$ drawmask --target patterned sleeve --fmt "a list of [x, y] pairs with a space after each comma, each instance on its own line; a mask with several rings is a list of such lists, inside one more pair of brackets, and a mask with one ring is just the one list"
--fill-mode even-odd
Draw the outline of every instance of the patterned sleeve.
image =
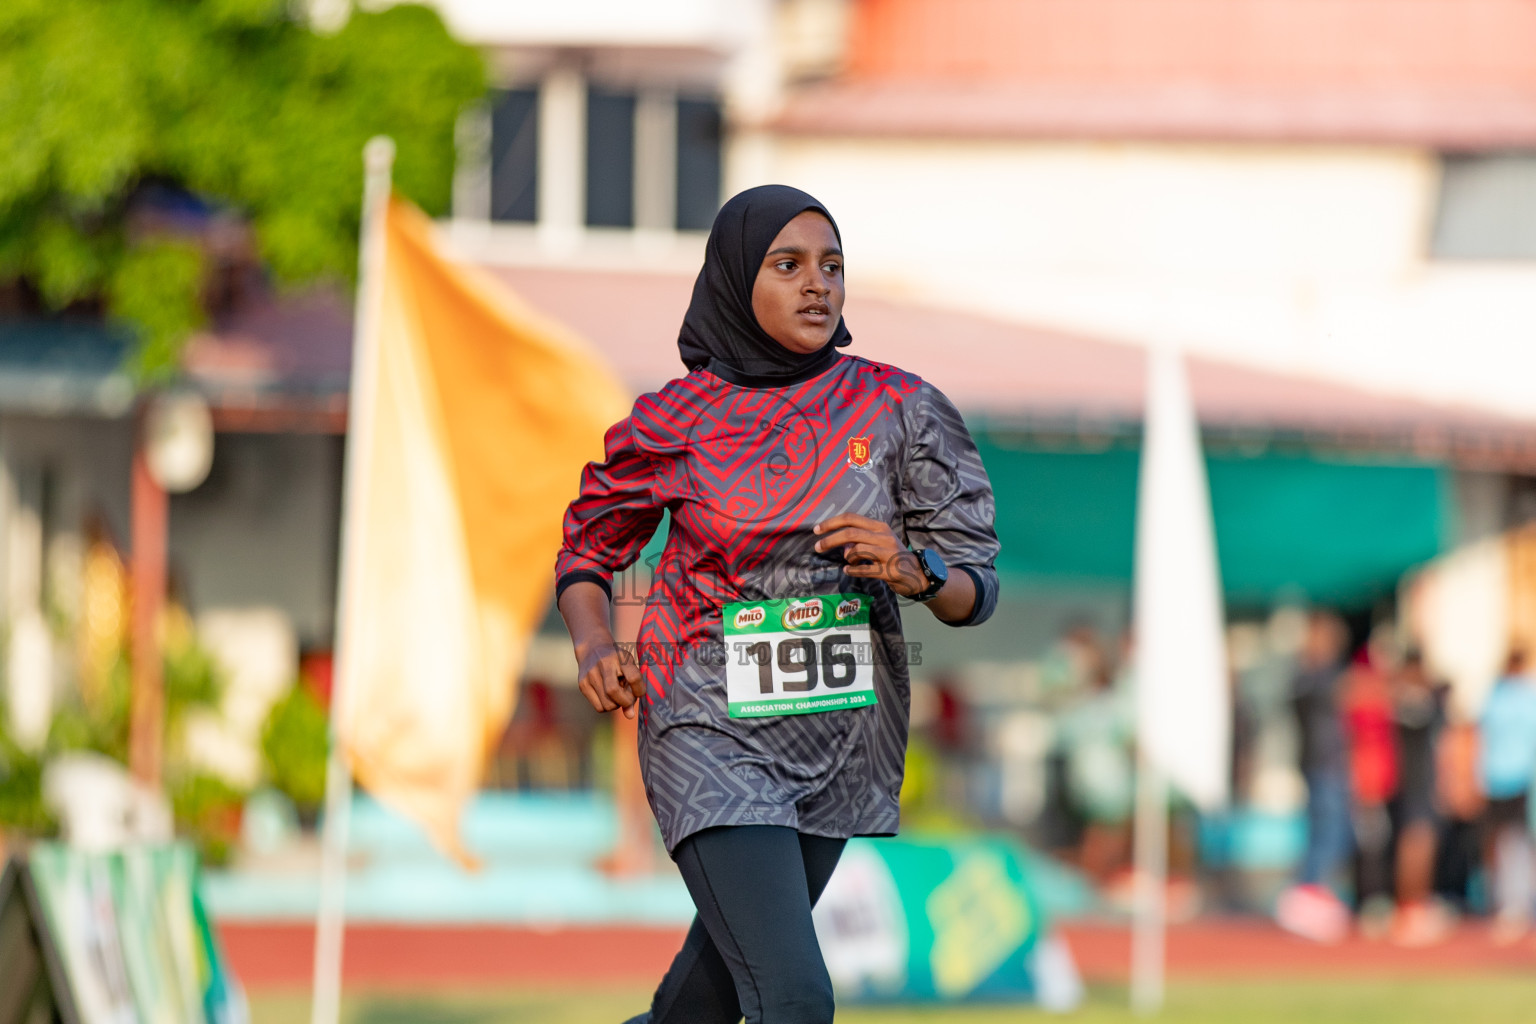
[[951, 625], [977, 625], [987, 620], [996, 608], [999, 585], [994, 563], [1000, 547], [995, 530], [995, 505], [991, 486], [975, 444], [958, 411], [937, 389], [923, 381], [916, 392], [903, 403], [907, 442], [899, 495], [907, 543], [914, 548], [932, 547], [950, 568], [965, 571], [974, 581], [977, 601], [969, 618]]
[[659, 524], [664, 511], [653, 500], [654, 468], [650, 457], [634, 445], [632, 419], [627, 418], [611, 427], [605, 436], [605, 457], [602, 463], [589, 463], [582, 472], [580, 491], [566, 511], [563, 528], [563, 544], [556, 561], [556, 600], [570, 584], [584, 580], [597, 583], [612, 597], [612, 576], [633, 564]]

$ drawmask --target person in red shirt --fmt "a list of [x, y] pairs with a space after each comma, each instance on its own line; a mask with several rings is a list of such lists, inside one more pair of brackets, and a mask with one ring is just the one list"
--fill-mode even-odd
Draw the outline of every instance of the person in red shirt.
[[1399, 773], [1398, 752], [1393, 697], [1381, 651], [1370, 644], [1360, 650], [1345, 679], [1340, 699], [1348, 747], [1355, 838], [1359, 859], [1359, 901], [1362, 929], [1385, 931], [1391, 916], [1389, 890], [1390, 867], [1389, 856], [1392, 833], [1388, 804], [1397, 793]]

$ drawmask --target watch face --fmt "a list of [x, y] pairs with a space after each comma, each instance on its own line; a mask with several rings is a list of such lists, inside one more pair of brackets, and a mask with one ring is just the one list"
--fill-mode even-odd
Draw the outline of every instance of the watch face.
[[947, 581], [948, 576], [947, 568], [940, 557], [930, 549], [923, 549], [920, 556], [927, 574], [932, 579], [942, 582]]

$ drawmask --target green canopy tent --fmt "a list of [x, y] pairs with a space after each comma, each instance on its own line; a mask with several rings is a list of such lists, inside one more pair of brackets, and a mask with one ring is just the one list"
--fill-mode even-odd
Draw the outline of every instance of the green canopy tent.
[[[1357, 608], [1393, 592], [1402, 573], [1440, 553], [1451, 539], [1454, 524], [1450, 472], [1443, 466], [1308, 454], [1214, 454], [1206, 456], [1222, 579], [1229, 608], [1265, 608], [1279, 598], [1300, 597], [1312, 602]], [[977, 438], [996, 493], [1002, 553], [998, 565], [1001, 574], [1027, 586], [1089, 583], [1131, 585], [1139, 450], [1130, 444], [1096, 452], [1051, 450], [985, 431]]]

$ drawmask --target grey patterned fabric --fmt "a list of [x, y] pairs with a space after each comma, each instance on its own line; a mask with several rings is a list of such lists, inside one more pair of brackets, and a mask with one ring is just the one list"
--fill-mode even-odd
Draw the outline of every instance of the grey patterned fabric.
[[[646, 603], [639, 648], [647, 691], [640, 728], [641, 773], [668, 850], [696, 831], [721, 825], [770, 824], [833, 838], [896, 833], [907, 735], [910, 679], [897, 596], [883, 583], [847, 576], [839, 553], [815, 553], [813, 525], [837, 513], [853, 512], [888, 522], [911, 546], [934, 548], [954, 571], [968, 571], [977, 584], [977, 606], [968, 623], [985, 622], [997, 604], [995, 508], [988, 477], [960, 415], [940, 392], [913, 374], [849, 355], [815, 378], [784, 388], [743, 388], [700, 370], [638, 400], [631, 417], [609, 431], [605, 461], [588, 466], [566, 519], [566, 541], [556, 567], [561, 585], [580, 578], [606, 581], [633, 562], [667, 508], [673, 524]], [[855, 592], [870, 598], [877, 706], [774, 718], [730, 719], [727, 714], [721, 607], [728, 602]], [[868, 439], [867, 461], [852, 456], [853, 439]]]

